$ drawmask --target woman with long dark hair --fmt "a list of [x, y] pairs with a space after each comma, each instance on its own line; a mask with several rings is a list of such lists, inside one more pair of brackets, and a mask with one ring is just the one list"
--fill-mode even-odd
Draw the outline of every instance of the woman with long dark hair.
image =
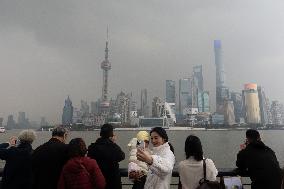
[[152, 155], [148, 152], [141, 149], [137, 149], [137, 159], [146, 163], [149, 165], [149, 170], [144, 188], [145, 189], [169, 189], [170, 187], [171, 178], [172, 172], [175, 162], [174, 150], [172, 146], [168, 141], [168, 137], [166, 131], [161, 127], [156, 127], [151, 130], [150, 134], [151, 138], [151, 143], [153, 144]]
[[[178, 166], [178, 170], [180, 175], [180, 181], [182, 185], [182, 189], [196, 189], [199, 185], [199, 181], [204, 177], [203, 170], [203, 158], [204, 160], [202, 145], [200, 140], [197, 136], [191, 135], [189, 136], [188, 136], [185, 142], [185, 148], [186, 160], [181, 161]], [[206, 179], [210, 181], [215, 181], [217, 176], [218, 172], [212, 160], [210, 159], [205, 159], [206, 167]]]

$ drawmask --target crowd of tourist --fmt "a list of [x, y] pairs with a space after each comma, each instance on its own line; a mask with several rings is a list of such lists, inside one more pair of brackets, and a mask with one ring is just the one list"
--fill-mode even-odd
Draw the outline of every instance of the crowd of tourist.
[[[116, 137], [113, 126], [109, 124], [104, 124], [101, 128], [100, 133], [100, 137], [88, 147], [82, 138], [74, 138], [66, 145], [68, 132], [65, 127], [57, 127], [53, 129], [51, 139], [33, 150], [31, 145], [36, 138], [36, 133], [32, 130], [25, 130], [21, 131], [18, 137], [13, 137], [6, 143], [0, 144], [0, 159], [6, 161], [2, 177], [2, 189], [118, 189], [122, 189], [121, 178], [119, 168], [119, 162], [125, 159], [125, 154], [116, 143]], [[160, 127], [154, 127], [149, 133], [146, 131], [139, 131], [135, 137], [130, 141], [128, 145], [130, 153], [129, 159], [128, 170], [129, 179], [133, 182], [133, 189], [169, 189], [171, 181], [172, 173], [173, 169], [176, 164], [180, 176], [178, 189], [197, 189], [204, 188], [209, 189], [222, 188], [222, 185], [216, 181], [218, 171], [211, 159], [204, 157], [201, 140], [196, 136], [190, 135], [186, 138], [184, 148], [185, 160], [176, 163], [174, 149], [164, 128]], [[280, 189], [282, 182], [282, 171], [277, 160], [275, 153], [261, 141], [260, 135], [257, 130], [250, 129], [246, 131], [246, 139], [237, 155], [236, 165], [240, 174], [246, 174], [251, 178], [251, 189]]]

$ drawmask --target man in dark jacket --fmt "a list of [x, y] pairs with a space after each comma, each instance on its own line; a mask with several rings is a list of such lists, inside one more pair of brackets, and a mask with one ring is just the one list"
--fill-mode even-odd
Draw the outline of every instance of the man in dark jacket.
[[113, 133], [113, 129], [112, 125], [108, 124], [104, 124], [101, 128], [100, 134], [101, 138], [98, 138], [96, 142], [91, 144], [88, 149], [88, 156], [96, 160], [106, 180], [106, 189], [121, 189], [121, 179], [119, 169], [119, 162], [125, 159], [125, 154], [121, 149], [115, 142], [115, 137]]
[[52, 132], [52, 138], [47, 142], [35, 149], [32, 158], [33, 171], [34, 179], [34, 185], [33, 189], [56, 189], [62, 168], [68, 159], [67, 152], [68, 149], [66, 144], [65, 144], [67, 136], [67, 130], [63, 127], [56, 127]]
[[246, 133], [246, 143], [241, 146], [241, 150], [237, 156], [236, 166], [238, 167], [241, 172], [248, 172], [249, 175], [252, 182], [251, 187], [253, 189], [280, 189], [281, 185], [282, 176], [280, 167], [276, 157], [275, 153], [261, 141], [260, 136], [258, 131], [252, 129], [248, 129]]

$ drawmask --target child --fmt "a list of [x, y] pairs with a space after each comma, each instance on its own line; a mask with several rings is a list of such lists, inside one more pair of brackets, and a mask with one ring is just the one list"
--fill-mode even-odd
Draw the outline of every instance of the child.
[[128, 145], [130, 152], [129, 162], [128, 167], [129, 178], [133, 180], [134, 182], [132, 189], [143, 189], [146, 180], [146, 176], [148, 172], [148, 168], [147, 164], [138, 160], [137, 159], [136, 155], [137, 151], [137, 147], [139, 148], [143, 148], [144, 150], [148, 150], [149, 139], [149, 135], [148, 132], [144, 131], [139, 131], [137, 134], [136, 138], [132, 138], [129, 143]]

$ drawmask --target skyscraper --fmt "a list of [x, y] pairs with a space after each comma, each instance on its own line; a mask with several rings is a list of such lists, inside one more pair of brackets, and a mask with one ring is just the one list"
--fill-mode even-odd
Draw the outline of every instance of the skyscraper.
[[224, 65], [222, 61], [222, 55], [221, 40], [214, 40], [214, 48], [215, 56], [216, 74], [216, 111], [219, 113], [223, 113], [224, 111], [223, 107], [224, 103], [224, 100], [229, 99], [230, 93], [229, 95], [229, 90], [226, 86], [225, 81], [225, 72]]
[[283, 120], [284, 122], [283, 117], [283, 110], [284, 112], [283, 104], [282, 104], [278, 101], [272, 101], [271, 107], [272, 119], [272, 124], [275, 125], [282, 125], [284, 124]]
[[158, 97], [154, 97], [152, 103], [152, 117], [157, 118], [161, 117], [162, 115], [162, 100]]
[[130, 110], [131, 106], [130, 102], [131, 98], [129, 94], [125, 94], [125, 93], [121, 91], [117, 96], [116, 101], [117, 112], [115, 113], [119, 113], [121, 122], [122, 124], [129, 123], [130, 121]]
[[198, 92], [202, 92], [203, 90], [203, 72], [202, 65], [196, 65], [198, 66], [194, 66], [193, 69], [193, 80], [196, 87], [197, 85], [197, 89], [200, 91]]
[[8, 117], [7, 124], [7, 128], [12, 129], [16, 127], [16, 124], [13, 118], [13, 115], [9, 115]]
[[197, 110], [201, 112], [203, 108], [202, 107], [202, 100], [203, 84], [203, 80], [202, 65], [198, 65], [193, 67], [193, 76], [191, 88], [191, 107], [199, 109]]
[[179, 104], [178, 102], [179, 108], [179, 114], [182, 114], [184, 109], [187, 108], [191, 107], [192, 101], [192, 93], [191, 89], [192, 83], [190, 78], [179, 79], [179, 94], [178, 92], [179, 100]]
[[68, 125], [72, 124], [73, 113], [73, 109], [72, 102], [69, 97], [68, 95], [68, 98], [65, 100], [65, 104], [63, 109], [62, 120], [62, 124], [64, 125]]
[[224, 123], [227, 125], [231, 125], [235, 124], [235, 120], [234, 105], [233, 101], [229, 100], [225, 100], [224, 103]]
[[242, 116], [243, 118], [243, 114], [242, 109], [243, 111], [242, 103], [243, 105], [242, 101], [243, 97], [242, 99], [242, 95], [241, 93], [233, 92], [231, 94], [231, 99], [233, 102], [234, 107], [235, 121], [238, 123], [240, 123]]
[[26, 119], [26, 115], [25, 112], [19, 112], [18, 117], [18, 127], [21, 128], [28, 128], [29, 126], [29, 122], [27, 118]]
[[[103, 71], [103, 81], [102, 94], [102, 98], [100, 106], [101, 110], [101, 113], [106, 114], [110, 105], [109, 101], [108, 100], [108, 73], [111, 68], [111, 64], [108, 59], [108, 52], [109, 54], [108, 45], [108, 38], [106, 42], [105, 53], [105, 58], [104, 60], [101, 64], [101, 68]], [[108, 31], [107, 34], [108, 36]]]
[[166, 102], [171, 103], [176, 103], [175, 94], [175, 81], [171, 80], [166, 80]]
[[264, 125], [268, 124], [269, 110], [269, 103], [267, 98], [266, 97], [263, 87], [259, 86], [258, 86], [257, 90], [258, 90], [259, 103], [260, 109], [261, 119], [261, 123]]
[[0, 127], [4, 126], [3, 125], [3, 120], [4, 120], [1, 116], [0, 119]]
[[210, 100], [209, 91], [204, 91], [201, 93], [201, 97], [200, 98], [202, 103], [200, 108], [199, 106], [199, 108], [200, 110], [198, 111], [203, 112], [210, 112], [210, 103], [209, 98]]
[[147, 93], [147, 89], [142, 89], [141, 92], [141, 98], [140, 96], [141, 101], [140, 106], [141, 104], [141, 110], [140, 108], [141, 113], [140, 115], [145, 117], [149, 117], [148, 108], [148, 104]]
[[243, 91], [243, 98], [244, 108], [246, 123], [251, 124], [260, 124], [261, 122], [260, 111], [258, 93], [257, 88], [257, 84], [251, 83], [247, 84], [245, 84], [245, 88]]
[[89, 115], [90, 111], [90, 107], [87, 102], [88, 101], [81, 100], [81, 107], [80, 111], [82, 112], [82, 116], [85, 117]]

